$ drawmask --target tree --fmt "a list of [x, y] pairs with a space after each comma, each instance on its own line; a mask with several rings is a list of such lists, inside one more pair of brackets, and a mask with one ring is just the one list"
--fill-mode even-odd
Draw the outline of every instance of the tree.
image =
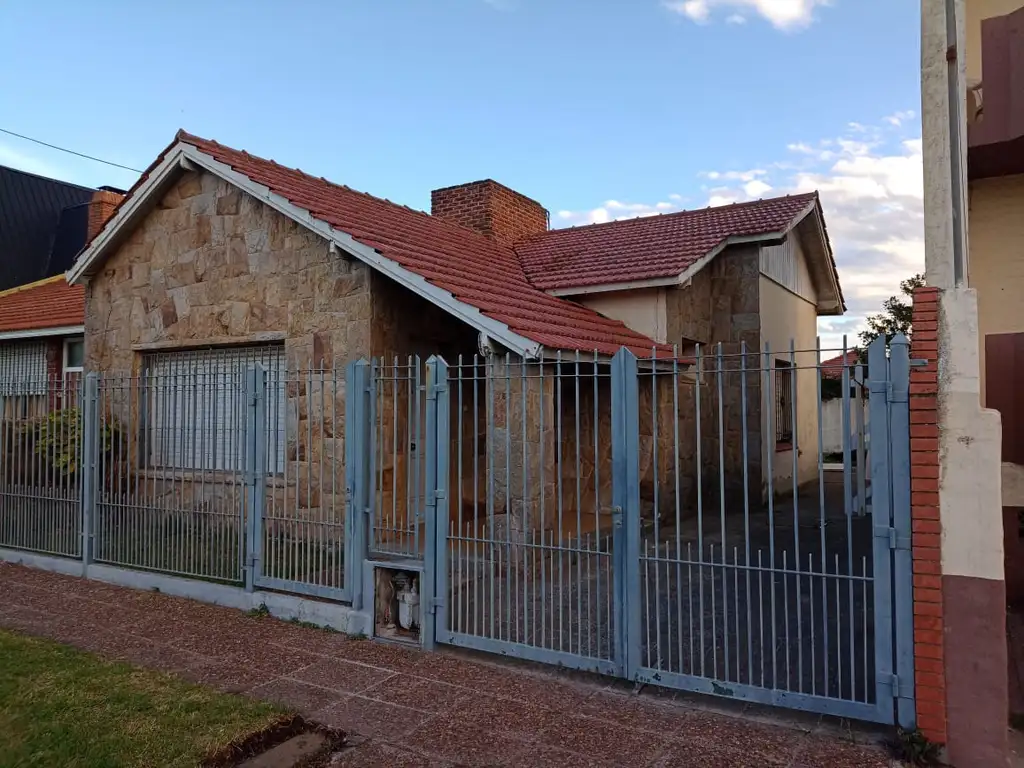
[[862, 331], [860, 337], [862, 347], [861, 354], [862, 358], [866, 357], [866, 348], [877, 336], [885, 334], [887, 342], [898, 333], [909, 335], [911, 329], [913, 308], [912, 301], [914, 289], [924, 285], [924, 274], [917, 274], [900, 282], [900, 294], [889, 298], [883, 304], [883, 312], [867, 317], [868, 330]]

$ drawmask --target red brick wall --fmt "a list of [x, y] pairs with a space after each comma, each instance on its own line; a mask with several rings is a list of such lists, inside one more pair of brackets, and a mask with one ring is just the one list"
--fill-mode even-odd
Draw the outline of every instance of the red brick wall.
[[538, 203], [511, 189], [491, 180], [485, 180], [436, 190], [431, 193], [431, 215], [449, 220], [472, 229], [501, 242], [510, 244], [531, 235], [546, 231], [548, 227], [548, 212]]
[[93, 238], [100, 230], [113, 213], [114, 209], [122, 199], [123, 195], [110, 191], [101, 189], [95, 191], [90, 202], [88, 222], [88, 239]]
[[928, 361], [925, 366], [911, 368], [910, 398], [912, 493], [912, 534], [914, 585], [915, 680], [918, 726], [929, 739], [938, 743], [946, 743], [946, 704], [944, 662], [944, 629], [941, 568], [941, 525], [939, 513], [939, 434], [937, 401], [938, 383], [937, 359], [938, 341], [937, 329], [938, 289], [924, 286], [914, 293], [911, 359]]

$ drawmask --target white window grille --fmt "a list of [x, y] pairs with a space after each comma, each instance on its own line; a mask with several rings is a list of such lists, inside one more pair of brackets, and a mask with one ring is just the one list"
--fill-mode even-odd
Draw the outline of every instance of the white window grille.
[[0, 395], [7, 397], [22, 395], [45, 395], [47, 391], [47, 364], [45, 343], [33, 341], [15, 341], [17, 342], [0, 343]]
[[246, 412], [244, 385], [247, 370], [254, 364], [261, 363], [267, 371], [266, 423], [268, 439], [267, 471], [283, 472], [286, 416], [285, 381], [285, 357], [283, 345], [252, 347], [234, 347], [155, 353], [147, 355], [145, 362], [146, 420], [151, 466], [178, 469], [241, 471], [245, 460], [244, 443]]

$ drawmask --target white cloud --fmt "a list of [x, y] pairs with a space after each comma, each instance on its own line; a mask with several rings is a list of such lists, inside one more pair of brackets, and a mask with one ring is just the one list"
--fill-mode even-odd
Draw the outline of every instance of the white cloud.
[[717, 8], [733, 10], [726, 18], [727, 23], [740, 24], [746, 21], [745, 11], [760, 15], [777, 28], [783, 30], [796, 30], [807, 26], [812, 22], [815, 8], [828, 5], [831, 0], [663, 0], [664, 7], [697, 23], [706, 23], [711, 20], [712, 12]]
[[751, 198], [760, 198], [767, 192], [772, 190], [772, 186], [764, 182], [759, 179], [755, 179], [744, 184], [743, 187], [744, 193]]
[[713, 182], [692, 205], [680, 194], [668, 195], [665, 201], [650, 204], [610, 200], [589, 211], [560, 211], [557, 218], [566, 224], [578, 224], [660, 213], [695, 207], [724, 205], [767, 196], [813, 191], [819, 191], [848, 309], [846, 316], [820, 319], [819, 326], [823, 344], [840, 345], [842, 334], [849, 334], [851, 344], [857, 342], [856, 333], [863, 328], [865, 315], [878, 312], [882, 301], [898, 292], [900, 280], [924, 270], [922, 144], [921, 139], [899, 137], [896, 124], [884, 117], [880, 125], [858, 124], [844, 135], [817, 141], [789, 143], [786, 149], [795, 162], [773, 162], [752, 170], [714, 170], [700, 173], [698, 178]]
[[900, 127], [907, 121], [913, 119], [916, 115], [915, 111], [911, 110], [907, 110], [905, 111], [899, 111], [891, 115], [885, 117], [884, 120], [891, 125], [896, 127]]

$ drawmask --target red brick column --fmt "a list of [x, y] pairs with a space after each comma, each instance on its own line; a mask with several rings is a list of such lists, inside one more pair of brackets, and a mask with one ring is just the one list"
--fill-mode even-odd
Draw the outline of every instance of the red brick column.
[[935, 743], [946, 744], [946, 694], [944, 664], [944, 630], [941, 561], [941, 525], [939, 511], [939, 436], [937, 399], [938, 385], [938, 340], [937, 331], [938, 289], [924, 286], [914, 292], [911, 356], [915, 360], [927, 360], [926, 366], [911, 368], [910, 399], [913, 582], [916, 705], [918, 726], [926, 737]]
[[53, 411], [61, 408], [59, 383], [63, 368], [63, 342], [61, 338], [53, 337], [46, 340], [46, 378], [48, 391], [47, 395], [48, 411]]

